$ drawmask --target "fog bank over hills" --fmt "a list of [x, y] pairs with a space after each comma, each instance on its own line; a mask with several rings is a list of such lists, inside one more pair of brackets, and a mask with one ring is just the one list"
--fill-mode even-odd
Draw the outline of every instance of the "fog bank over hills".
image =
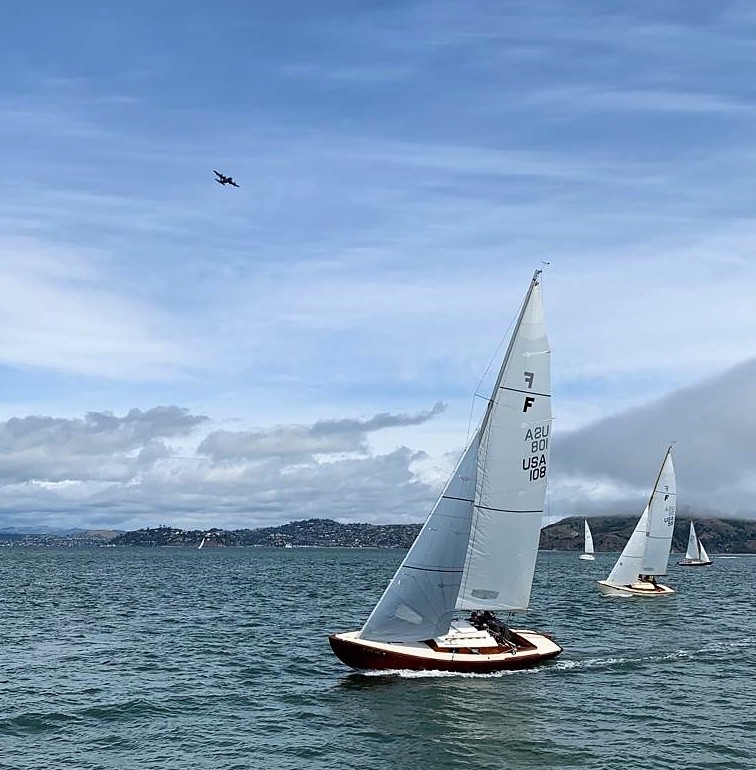
[[686, 506], [697, 515], [753, 520], [756, 516], [756, 361], [752, 359], [717, 376], [675, 391], [647, 405], [612, 416], [571, 432], [555, 433], [552, 449], [551, 508], [572, 514], [614, 515], [628, 511], [629, 500], [637, 500], [639, 516], [652, 487], [666, 448], [672, 443], [677, 482], [678, 513]]

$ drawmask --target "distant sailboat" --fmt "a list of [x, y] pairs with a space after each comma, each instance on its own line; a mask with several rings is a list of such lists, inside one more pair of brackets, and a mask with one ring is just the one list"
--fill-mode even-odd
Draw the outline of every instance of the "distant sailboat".
[[609, 596], [664, 596], [674, 594], [674, 589], [656, 583], [656, 576], [666, 574], [675, 518], [676, 504], [676, 483], [670, 447], [667, 451], [649, 500], [639, 521], [613, 569], [606, 580], [598, 582], [599, 592]]
[[202, 549], [206, 542], [207, 538], [207, 536], [203, 536], [203, 537], [198, 547], [198, 549]]
[[591, 561], [595, 560], [594, 549], [594, 545], [591, 531], [586, 518], [584, 521], [584, 552], [577, 557], [582, 560], [587, 560]]
[[677, 563], [681, 566], [708, 566], [713, 564], [704, 547], [697, 535], [692, 520], [690, 526], [688, 543], [685, 558]]
[[539, 541], [548, 470], [551, 416], [550, 393], [550, 357], [537, 270], [530, 285], [483, 419], [411, 548], [361, 630], [333, 634], [328, 639], [339, 660], [356, 669], [403, 669], [482, 673], [528, 667], [559, 655], [563, 649], [546, 634], [506, 626], [493, 613], [524, 611], [528, 606]]

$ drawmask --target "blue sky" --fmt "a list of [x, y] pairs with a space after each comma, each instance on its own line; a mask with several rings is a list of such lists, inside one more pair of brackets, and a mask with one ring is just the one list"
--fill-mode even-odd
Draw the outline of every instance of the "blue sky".
[[[41, 2], [7, 9], [0, 32], [0, 394], [0, 526], [257, 526], [315, 515], [362, 521], [418, 521], [424, 517], [467, 434], [473, 394], [507, 331], [534, 269], [547, 261], [544, 290], [553, 355], [555, 443], [549, 505], [560, 513], [634, 512], [642, 504], [667, 444], [675, 440], [681, 503], [740, 517], [753, 515], [756, 389], [749, 388], [756, 335], [753, 182], [756, 170], [756, 11], [749, 2], [509, 2], [503, 3], [425, 2], [134, 3]], [[704, 442], [697, 407], [684, 408], [691, 388], [711, 413]], [[226, 189], [212, 182], [212, 168], [234, 175], [242, 187]], [[597, 430], [609, 444], [597, 453]]]

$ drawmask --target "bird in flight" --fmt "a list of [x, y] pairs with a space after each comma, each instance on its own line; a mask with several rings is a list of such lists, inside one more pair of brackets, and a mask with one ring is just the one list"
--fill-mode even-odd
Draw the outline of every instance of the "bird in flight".
[[233, 179], [231, 176], [227, 176], [215, 170], [212, 171], [217, 177], [215, 181], [222, 185], [231, 185], [235, 187], [241, 187]]

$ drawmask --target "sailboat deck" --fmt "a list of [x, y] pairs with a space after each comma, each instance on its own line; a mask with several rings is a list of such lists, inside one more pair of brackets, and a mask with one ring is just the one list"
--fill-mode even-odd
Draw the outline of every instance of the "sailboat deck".
[[356, 669], [411, 670], [439, 670], [459, 672], [482, 673], [532, 666], [559, 655], [563, 649], [548, 636], [531, 630], [519, 629], [511, 631], [523, 646], [472, 648], [440, 648], [433, 640], [418, 642], [378, 642], [360, 638], [358, 631], [335, 634], [328, 638], [333, 650], [342, 661]]

